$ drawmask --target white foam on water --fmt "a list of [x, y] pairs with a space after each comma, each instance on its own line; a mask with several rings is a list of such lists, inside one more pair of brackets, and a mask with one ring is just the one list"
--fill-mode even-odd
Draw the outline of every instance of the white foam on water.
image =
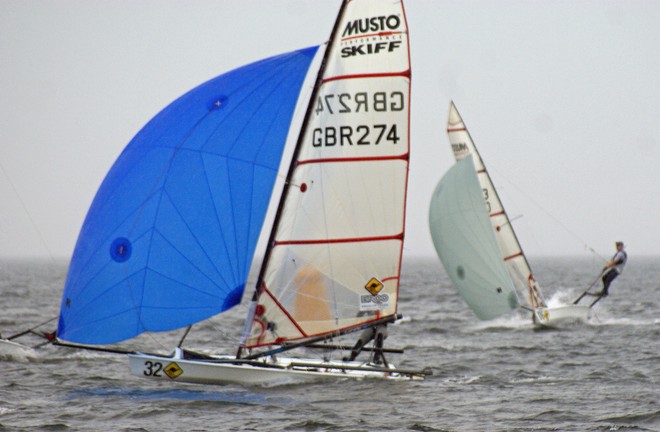
[[38, 357], [38, 353], [33, 348], [11, 341], [2, 339], [0, 342], [0, 360], [23, 362], [25, 362], [36, 359]]

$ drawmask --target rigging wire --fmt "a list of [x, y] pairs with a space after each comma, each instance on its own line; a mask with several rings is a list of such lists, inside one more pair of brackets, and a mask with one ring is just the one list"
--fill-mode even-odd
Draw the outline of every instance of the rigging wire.
[[539, 203], [529, 194], [523, 190], [505, 176], [501, 174], [498, 170], [494, 169], [491, 164], [490, 168], [498, 174], [502, 178], [528, 199], [534, 204], [549, 217], [562, 228], [571, 236], [585, 247], [589, 251], [603, 260], [607, 262], [607, 259], [601, 255], [592, 247], [585, 241], [563, 224], [560, 220], [547, 210]]
[[0, 165], [0, 170], [4, 175], [27, 216], [33, 228], [36, 232], [49, 257], [52, 264], [57, 264], [52, 253], [48, 246], [42, 233], [39, 229], [36, 223], [28, 209], [25, 203], [21, 197], [7, 172], [1, 162]]
[[[207, 319], [204, 324], [206, 325], [208, 324], [215, 333], [221, 338], [237, 345], [240, 344], [241, 338], [233, 335], [223, 330], [223, 328], [228, 327], [225, 325], [221, 325], [212, 319]], [[246, 310], [245, 314], [247, 314], [247, 308], [244, 309]]]
[[144, 334], [154, 343], [160, 347], [161, 349], [166, 350], [170, 348], [167, 346], [151, 332], [146, 332], [142, 334]]

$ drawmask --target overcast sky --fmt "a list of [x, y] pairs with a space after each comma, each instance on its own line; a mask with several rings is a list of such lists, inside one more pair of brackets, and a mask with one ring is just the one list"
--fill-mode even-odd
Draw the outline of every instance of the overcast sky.
[[[563, 255], [592, 256], [586, 245], [608, 257], [614, 250], [614, 240], [625, 240], [630, 256], [660, 254], [660, 1], [469, 1], [409, 0], [405, 4], [410, 31], [412, 66], [411, 165], [405, 254], [435, 256], [427, 225], [429, 200], [436, 182], [454, 162], [444, 130], [449, 102], [453, 98], [476, 143], [512, 218], [521, 242], [528, 255]], [[328, 37], [340, 4], [338, 0], [89, 1], [1, 0], [0, 9], [0, 256], [48, 255], [69, 258], [84, 217], [98, 187], [117, 156], [138, 130], [167, 104], [196, 85], [239, 66], [272, 55], [324, 42]]]

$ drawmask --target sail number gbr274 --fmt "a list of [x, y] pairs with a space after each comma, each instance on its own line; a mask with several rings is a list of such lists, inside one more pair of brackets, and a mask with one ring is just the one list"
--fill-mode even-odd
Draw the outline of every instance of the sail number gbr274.
[[[343, 116], [354, 121], [355, 117], [362, 117], [369, 118], [369, 113], [393, 113], [403, 111], [405, 107], [405, 100], [404, 93], [399, 91], [388, 92], [380, 91], [370, 93], [366, 92], [326, 94], [318, 97], [315, 110], [317, 116], [321, 114]], [[319, 147], [377, 145], [388, 143], [395, 144], [400, 140], [399, 131], [396, 122], [373, 124], [359, 122], [358, 124], [348, 125], [336, 125], [321, 127], [317, 127], [312, 130], [312, 147]]]

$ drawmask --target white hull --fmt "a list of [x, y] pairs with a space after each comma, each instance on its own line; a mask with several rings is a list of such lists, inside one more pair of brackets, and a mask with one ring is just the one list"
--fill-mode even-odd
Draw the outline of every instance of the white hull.
[[361, 362], [325, 361], [314, 359], [305, 359], [283, 358], [260, 360], [243, 363], [230, 363], [235, 357], [228, 356], [218, 356], [211, 359], [183, 359], [178, 348], [175, 356], [170, 357], [142, 354], [129, 354], [129, 364], [132, 375], [152, 379], [190, 383], [213, 384], [242, 384], [269, 385], [292, 382], [346, 378], [373, 378], [403, 380], [423, 380], [425, 375], [421, 372], [415, 373], [398, 371], [393, 367], [371, 366]]
[[543, 308], [539, 308], [534, 311], [534, 323], [542, 326], [553, 327], [582, 321], [582, 322], [590, 320], [591, 310], [588, 306], [572, 305], [567, 305], [565, 306]]

